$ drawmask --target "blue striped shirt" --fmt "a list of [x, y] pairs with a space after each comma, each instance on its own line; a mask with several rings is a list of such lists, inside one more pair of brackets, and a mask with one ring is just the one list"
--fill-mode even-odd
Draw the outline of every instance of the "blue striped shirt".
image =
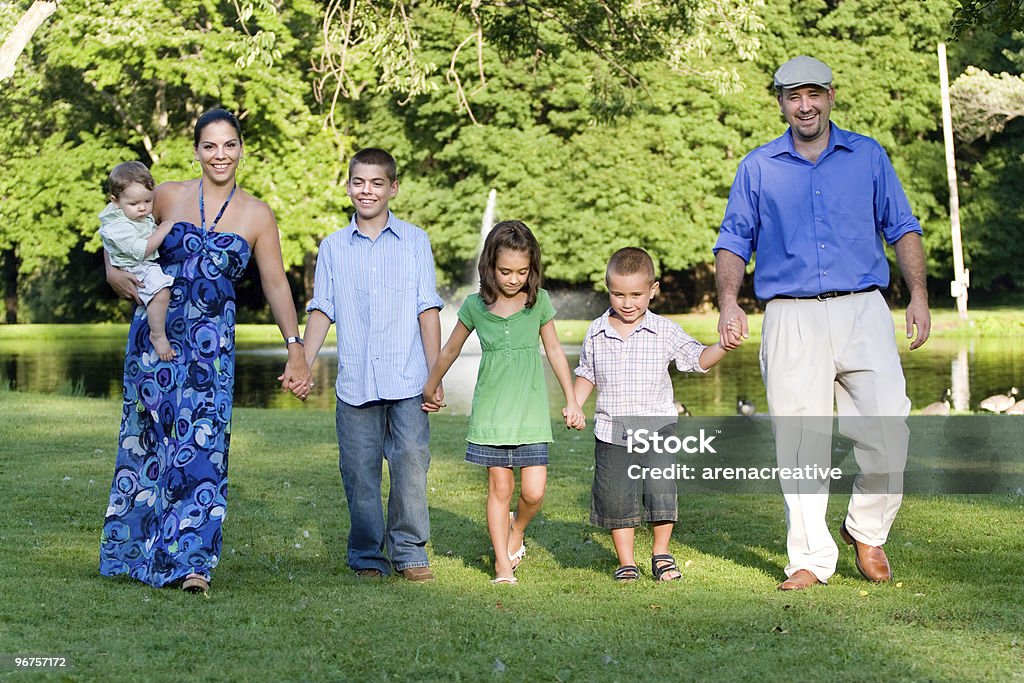
[[778, 295], [810, 296], [829, 291], [855, 291], [874, 286], [885, 288], [889, 283], [889, 269], [882, 240], [891, 244], [910, 232], [922, 233], [920, 228], [884, 148], [873, 139], [831, 125], [829, 143], [815, 164], [795, 152], [790, 131], [751, 152], [739, 164], [714, 252], [724, 248], [747, 261], [757, 252], [754, 275], [755, 296], [766, 301]]
[[407, 399], [421, 394], [428, 372], [417, 316], [431, 308], [443, 308], [443, 302], [437, 293], [434, 264], [429, 238], [422, 229], [398, 219], [389, 212], [387, 225], [374, 241], [358, 231], [354, 217], [348, 226], [327, 237], [320, 243], [315, 272], [314, 293], [306, 311], [320, 310], [335, 323], [337, 332], [338, 370], [336, 392], [339, 399], [350, 405], [361, 405], [370, 401]]

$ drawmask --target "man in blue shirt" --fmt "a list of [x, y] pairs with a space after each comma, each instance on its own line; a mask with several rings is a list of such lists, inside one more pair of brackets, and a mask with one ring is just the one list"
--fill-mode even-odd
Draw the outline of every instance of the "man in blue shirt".
[[[889, 286], [889, 272], [883, 241], [892, 245], [912, 298], [906, 310], [906, 330], [912, 351], [927, 341], [930, 330], [925, 261], [920, 228], [884, 149], [873, 139], [840, 129], [829, 121], [835, 98], [831, 68], [817, 59], [799, 55], [780, 67], [774, 77], [777, 100], [790, 130], [752, 152], [739, 165], [715, 248], [720, 312], [719, 331], [724, 348], [735, 349], [740, 339], [729, 334], [727, 320], [740, 319], [743, 337], [747, 335], [747, 319], [737, 300], [746, 265], [755, 251], [754, 287], [757, 298], [767, 301], [762, 330], [761, 365], [775, 436], [779, 467], [830, 466], [833, 401], [838, 407], [840, 431], [855, 441], [854, 453], [860, 470], [840, 536], [854, 548], [857, 570], [870, 581], [889, 581], [892, 575], [883, 547], [902, 500], [902, 478], [909, 436], [905, 421], [910, 408], [888, 308], [879, 289]], [[786, 511], [789, 563], [779, 590], [798, 590], [825, 583], [835, 571], [839, 550], [826, 524], [828, 478], [808, 481], [782, 481]]]

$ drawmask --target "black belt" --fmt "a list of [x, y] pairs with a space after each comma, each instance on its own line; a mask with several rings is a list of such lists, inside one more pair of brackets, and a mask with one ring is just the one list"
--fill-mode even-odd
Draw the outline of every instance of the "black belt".
[[824, 292], [816, 295], [802, 296], [796, 296], [781, 294], [775, 295], [772, 299], [808, 300], [815, 300], [824, 301], [835, 298], [854, 294], [865, 293], [879, 290], [879, 286], [871, 286], [860, 290], [850, 291], [838, 291], [836, 290]]

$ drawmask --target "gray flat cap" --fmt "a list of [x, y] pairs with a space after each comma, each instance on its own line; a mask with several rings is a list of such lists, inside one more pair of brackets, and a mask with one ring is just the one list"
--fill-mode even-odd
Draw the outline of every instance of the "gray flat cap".
[[830, 87], [833, 79], [832, 71], [829, 66], [817, 59], [807, 56], [798, 56], [791, 59], [781, 66], [774, 74], [774, 89], [793, 88], [803, 85], [816, 85], [826, 89]]

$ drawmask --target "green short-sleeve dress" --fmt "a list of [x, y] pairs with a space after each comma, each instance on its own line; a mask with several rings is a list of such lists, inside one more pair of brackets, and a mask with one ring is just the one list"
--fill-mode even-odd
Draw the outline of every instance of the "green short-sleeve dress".
[[547, 389], [542, 363], [539, 332], [542, 326], [556, 316], [547, 291], [540, 288], [535, 304], [504, 318], [490, 312], [478, 293], [469, 296], [458, 312], [458, 318], [470, 331], [475, 330], [479, 338], [482, 352], [472, 404], [472, 410], [467, 441], [473, 444], [496, 446], [513, 446], [542, 443], [553, 441]]

